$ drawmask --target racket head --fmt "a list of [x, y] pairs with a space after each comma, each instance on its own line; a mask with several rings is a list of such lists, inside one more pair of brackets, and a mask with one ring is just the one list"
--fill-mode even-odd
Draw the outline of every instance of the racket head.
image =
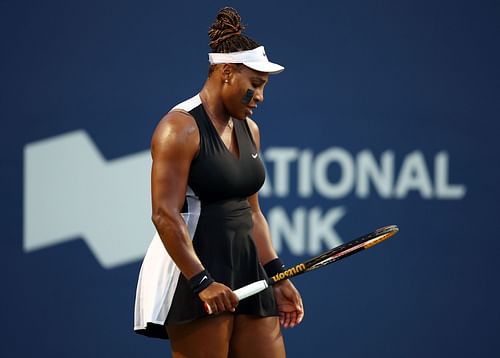
[[300, 263], [268, 279], [268, 284], [272, 285], [285, 279], [294, 277], [301, 274], [315, 269], [320, 268], [373, 246], [395, 235], [399, 230], [396, 225], [391, 225], [382, 227], [368, 234], [362, 236], [354, 240], [338, 246], [302, 263]]
[[338, 246], [316, 257], [311, 259], [303, 264], [306, 266], [305, 271], [310, 271], [327, 265], [354, 254], [360, 251], [367, 249], [388, 239], [396, 234], [400, 229], [395, 225], [388, 225], [380, 228], [368, 234], [364, 235], [344, 244]]

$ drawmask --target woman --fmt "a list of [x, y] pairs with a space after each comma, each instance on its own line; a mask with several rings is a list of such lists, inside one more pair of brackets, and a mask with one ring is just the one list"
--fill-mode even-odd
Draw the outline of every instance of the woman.
[[[259, 131], [255, 122], [249, 118], [258, 104], [264, 100], [264, 89], [271, 73], [280, 73], [284, 68], [269, 61], [262, 46], [243, 34], [240, 16], [232, 7], [220, 10], [209, 32], [213, 52], [209, 56], [210, 65], [208, 77], [200, 93], [173, 108], [158, 124], [152, 139], [152, 219], [158, 232], [149, 248], [141, 269], [136, 298], [135, 331], [146, 335], [170, 339], [173, 357], [285, 357], [285, 351], [280, 326], [293, 327], [303, 319], [303, 308], [300, 295], [291, 282], [287, 280], [240, 302], [232, 290], [282, 271], [284, 267], [273, 249], [267, 223], [260, 209], [257, 192], [264, 182], [265, 172], [259, 156]], [[211, 313], [205, 312], [204, 303]]]

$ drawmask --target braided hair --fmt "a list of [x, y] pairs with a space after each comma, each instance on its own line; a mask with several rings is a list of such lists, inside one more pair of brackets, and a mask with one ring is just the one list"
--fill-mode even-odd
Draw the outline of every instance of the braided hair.
[[[209, 45], [213, 52], [218, 53], [228, 53], [255, 49], [260, 46], [256, 41], [241, 33], [246, 28], [241, 22], [241, 17], [235, 9], [230, 7], [224, 7], [218, 12], [215, 20], [208, 31], [208, 35], [210, 39]], [[212, 64], [209, 69], [209, 75], [213, 70], [214, 66]]]

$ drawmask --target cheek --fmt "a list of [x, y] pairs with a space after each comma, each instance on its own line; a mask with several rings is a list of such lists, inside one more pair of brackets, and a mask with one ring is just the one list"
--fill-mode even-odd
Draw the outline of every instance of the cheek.
[[235, 118], [242, 119], [242, 117], [245, 117], [245, 111], [246, 105], [242, 101], [246, 94], [246, 89], [244, 92], [240, 89], [233, 88], [229, 88], [222, 93], [222, 100], [228, 114]]
[[241, 101], [242, 104], [247, 105], [250, 103], [254, 95], [255, 91], [251, 89], [248, 89], [243, 97]]
[[255, 93], [249, 86], [235, 85], [229, 88], [225, 94], [225, 102], [232, 108], [241, 108], [243, 104], [245, 108], [251, 101]]

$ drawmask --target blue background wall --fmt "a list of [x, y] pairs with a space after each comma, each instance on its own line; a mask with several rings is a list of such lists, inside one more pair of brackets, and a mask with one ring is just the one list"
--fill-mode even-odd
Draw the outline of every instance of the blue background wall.
[[[291, 224], [296, 212], [342, 213], [329, 232], [346, 241], [385, 224], [398, 224], [402, 231], [392, 240], [324, 270], [294, 280], [306, 304], [306, 320], [297, 328], [285, 331], [289, 356], [382, 357], [487, 357], [499, 356], [500, 291], [498, 283], [500, 172], [498, 143], [500, 103], [500, 4], [496, 1], [377, 1], [357, 0], [325, 2], [232, 1], [248, 26], [248, 34], [266, 45], [270, 58], [286, 65], [285, 73], [272, 77], [266, 91], [266, 101], [253, 116], [261, 128], [264, 157], [269, 149], [292, 148], [299, 153], [309, 151], [314, 159], [329, 150], [345, 153], [355, 164], [365, 149], [380, 163], [385, 152], [394, 157], [393, 185], [384, 197], [372, 183], [367, 197], [360, 195], [355, 186], [336, 197], [313, 188], [309, 196], [299, 194], [296, 161], [291, 162], [285, 193], [274, 184], [276, 162], [267, 160], [270, 188], [261, 201], [266, 214], [283, 210]], [[108, 163], [138, 153], [146, 153], [155, 124], [169, 108], [199, 91], [207, 74], [207, 30], [223, 2], [111, 1], [0, 1], [0, 6], [0, 82], [1, 174], [0, 179], [2, 238], [0, 265], [4, 276], [0, 298], [2, 313], [0, 357], [128, 357], [168, 355], [168, 343], [135, 335], [132, 330], [133, 303], [140, 258], [130, 259], [105, 267], [88, 245], [84, 235], [74, 235], [34, 251], [26, 249], [26, 180], [43, 181], [39, 177], [26, 178], [26, 152], [29, 144], [83, 129]], [[447, 156], [447, 187], [463, 189], [463, 195], [446, 199], [438, 194], [436, 159], [443, 151]], [[293, 249], [289, 238], [281, 238], [281, 256], [290, 264], [310, 256], [308, 250]], [[118, 210], [108, 209], [107, 215], [80, 217], [87, 223], [98, 225], [115, 220], [131, 221]], [[332, 186], [344, 179], [343, 166], [333, 160], [326, 173]], [[49, 199], [45, 211], [36, 216], [43, 221], [54, 210]], [[109, 252], [120, 252], [125, 243], [110, 245]], [[395, 189], [404, 176], [407, 180], [406, 190]], [[57, 194], [69, 199], [83, 195], [69, 192]], [[96, 198], [95, 208], [108, 208]], [[149, 221], [149, 211], [136, 221]], [[93, 186], [89, 182], [86, 195], [92, 196]], [[151, 236], [142, 239], [144, 251]], [[73, 207], [68, 205], [66, 214], [71, 218]], [[353, 184], [361, 174], [355, 170]], [[143, 189], [130, 186], [130, 192]], [[428, 176], [431, 187], [424, 185]]]

